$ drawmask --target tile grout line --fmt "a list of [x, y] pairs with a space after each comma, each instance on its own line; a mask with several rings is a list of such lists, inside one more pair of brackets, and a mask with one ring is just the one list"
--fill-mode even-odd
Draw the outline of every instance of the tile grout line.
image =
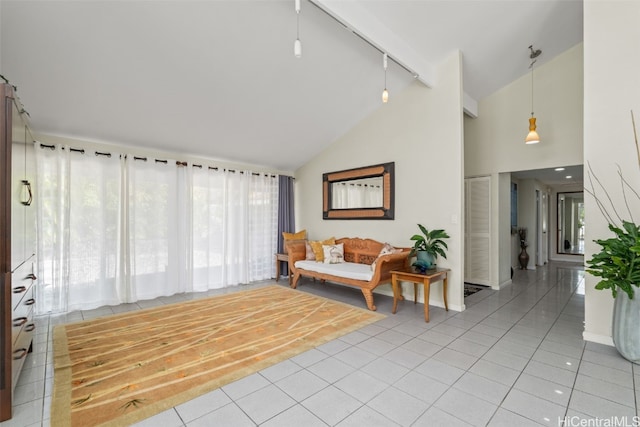
[[[498, 406], [498, 410], [501, 407], [509, 393], [513, 390], [515, 385], [524, 372], [527, 367], [533, 358], [533, 356], [540, 348], [540, 346], [544, 340], [548, 335], [558, 321], [558, 320], [577, 291], [580, 286], [579, 282], [575, 287], [563, 306], [562, 310], [560, 310], [553, 323], [549, 329], [536, 348], [534, 353], [529, 359], [527, 363], [520, 372], [503, 399]], [[542, 299], [558, 285], [560, 281], [558, 281], [540, 298]], [[571, 393], [568, 402], [567, 400], [567, 405], [565, 408], [565, 417], [568, 410], [570, 402]], [[516, 414], [532, 421], [537, 422], [536, 420], [531, 420], [531, 419], [520, 414]], [[578, 371], [576, 369], [576, 374], [574, 380], [574, 385], [577, 378]], [[497, 412], [497, 409], [490, 419], [489, 422], [491, 421]], [[582, 354], [584, 353], [585, 346], [583, 343]], [[527, 313], [532, 310], [535, 306], [534, 305]], [[584, 277], [580, 280], [584, 282]], [[524, 391], [522, 391], [523, 393], [530, 394]], [[538, 300], [537, 306], [540, 300]], [[582, 355], [580, 361], [580, 363], [582, 359]], [[573, 386], [571, 392], [573, 392]]]
[[[523, 313], [523, 315], [508, 329], [505, 332], [498, 341], [488, 348], [486, 352], [483, 353], [483, 357], [487, 353], [510, 331], [529, 313], [539, 304], [542, 299], [550, 293], [553, 289], [557, 287], [560, 281], [556, 281], [554, 285], [549, 287], [549, 288], [536, 302], [530, 309]], [[501, 404], [496, 405], [496, 409], [493, 413], [488, 422], [490, 422], [500, 408], [506, 397], [513, 389], [513, 387], [520, 377], [532, 359], [533, 355], [529, 359], [527, 363], [520, 372], [500, 403]], [[545, 335], [545, 338], [549, 333], [575, 293], [579, 286], [577, 284], [571, 295], [567, 299], [562, 310], [559, 311], [554, 321], [554, 322]], [[477, 324], [494, 314], [508, 304], [513, 301], [527, 290], [523, 290], [500, 306], [490, 314], [486, 316], [480, 321]], [[469, 368], [464, 371], [468, 373], [471, 368], [482, 359], [481, 355]], [[535, 349], [537, 351], [544, 340], [544, 336]], [[450, 389], [460, 380], [461, 376], [448, 388]], [[436, 354], [443, 350], [442, 349], [436, 353]], [[438, 399], [433, 404], [437, 403]], [[480, 398], [478, 399], [485, 400]]]

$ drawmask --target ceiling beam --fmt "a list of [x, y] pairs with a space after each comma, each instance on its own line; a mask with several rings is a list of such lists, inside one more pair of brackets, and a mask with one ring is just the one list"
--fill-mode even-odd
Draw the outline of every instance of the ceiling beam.
[[[375, 48], [385, 53], [395, 62], [413, 74], [416, 79], [428, 87], [433, 87], [436, 83], [434, 66], [426, 60], [403, 40], [390, 30], [363, 7], [355, 1], [317, 0], [308, 0]], [[464, 112], [473, 118], [477, 117], [477, 101], [464, 92], [463, 101]]]
[[464, 113], [473, 118], [478, 118], [478, 104], [476, 100], [470, 96], [465, 92], [463, 94], [463, 107]]
[[392, 60], [408, 70], [420, 81], [428, 87], [433, 87], [435, 80], [433, 66], [425, 61], [405, 42], [385, 26], [362, 6], [355, 1], [308, 0], [317, 6], [365, 41], [382, 52], [386, 52]]

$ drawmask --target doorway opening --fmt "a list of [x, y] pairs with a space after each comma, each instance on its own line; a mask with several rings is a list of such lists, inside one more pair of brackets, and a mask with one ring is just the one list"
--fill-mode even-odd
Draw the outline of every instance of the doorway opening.
[[576, 192], [561, 192], [557, 193], [558, 213], [557, 244], [557, 251], [559, 254], [580, 255], [584, 255], [585, 216], [584, 209], [584, 195], [582, 191]]

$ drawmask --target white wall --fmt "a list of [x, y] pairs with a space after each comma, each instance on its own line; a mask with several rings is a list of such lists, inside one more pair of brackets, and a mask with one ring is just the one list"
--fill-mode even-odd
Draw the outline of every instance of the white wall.
[[[410, 237], [420, 231], [416, 224], [420, 223], [430, 229], [443, 228], [450, 234], [447, 260], [438, 258], [438, 266], [451, 268], [448, 301], [450, 309], [463, 310], [462, 270], [463, 260], [462, 200], [463, 196], [463, 144], [461, 62], [460, 53], [456, 52], [437, 67], [437, 85], [429, 89], [416, 82], [401, 93], [390, 93], [390, 101], [363, 120], [314, 159], [296, 171], [296, 221], [298, 229], [306, 228], [310, 239], [323, 239], [329, 237], [366, 237], [400, 246], [411, 246]], [[391, 161], [395, 162], [395, 220], [322, 220], [322, 173]], [[437, 285], [431, 289], [430, 303], [442, 306], [441, 286]], [[390, 285], [383, 285], [375, 291], [391, 295]]]
[[[498, 187], [494, 194], [503, 194], [507, 195], [496, 200], [497, 208], [498, 215], [493, 215], [493, 229], [497, 229], [498, 242], [508, 242], [512, 240], [510, 219], [511, 207], [510, 193], [511, 191], [511, 173], [501, 173], [495, 174]], [[517, 268], [517, 259], [513, 262], [493, 263], [492, 268], [497, 272], [498, 281], [493, 283], [493, 287], [498, 289], [511, 283], [511, 268]], [[495, 245], [497, 250], [494, 250], [493, 258], [509, 260], [513, 252], [517, 253], [517, 249], [512, 251], [511, 245], [502, 244], [504, 245]], [[499, 223], [499, 218], [503, 218], [503, 224]], [[519, 248], [518, 244], [515, 248]], [[494, 273], [493, 277], [497, 277]]]
[[531, 75], [527, 74], [479, 102], [479, 117], [474, 119], [465, 116], [465, 176], [475, 176], [498, 172], [507, 172], [583, 164], [583, 120], [582, 116], [583, 98], [583, 45], [579, 44], [534, 70], [535, 100], [534, 110], [541, 142], [534, 145], [524, 145], [524, 139], [528, 132], [528, 121], [531, 111]]
[[[640, 27], [638, 19], [640, 15], [640, 1], [592, 1], [584, 2], [584, 164], [590, 164], [596, 174], [608, 189], [617, 205], [623, 206], [616, 173], [616, 164], [618, 164], [629, 182], [633, 183], [637, 191], [640, 187], [640, 167], [637, 163], [630, 116], [630, 109], [636, 114], [636, 124], [640, 124], [640, 86], [639, 82], [640, 58]], [[593, 289], [598, 279], [587, 274], [585, 288], [585, 339], [605, 343], [611, 343], [611, 322], [613, 302], [610, 292]], [[600, 247], [591, 241], [612, 236], [607, 227], [607, 223], [598, 210], [592, 197], [585, 196], [585, 215], [588, 221], [585, 231], [586, 252], [585, 256], [588, 260]], [[640, 203], [635, 203], [632, 207], [636, 213], [640, 211]]]
[[[534, 70], [535, 100], [534, 110], [542, 143], [534, 145], [524, 145], [524, 139], [528, 131], [528, 121], [531, 111], [531, 73], [527, 74], [479, 102], [479, 116], [475, 119], [464, 117], [464, 133], [465, 177], [492, 175], [492, 197], [494, 209], [500, 209], [493, 214], [492, 243], [492, 257], [496, 263], [492, 266], [492, 281], [492, 287], [496, 288], [509, 283], [508, 275], [513, 261], [511, 248], [515, 239], [510, 234], [510, 223], [506, 208], [510, 201], [510, 191], [502, 180], [506, 180], [502, 173], [551, 167], [583, 164], [583, 120], [582, 116], [583, 98], [583, 45], [579, 44]], [[536, 229], [527, 224], [530, 235]], [[536, 253], [530, 251], [531, 246], [528, 251], [533, 261]], [[533, 196], [535, 202], [535, 190]]]
[[535, 253], [537, 249], [535, 238], [536, 209], [535, 192], [539, 184], [537, 181], [528, 179], [518, 181], [518, 228], [527, 228], [527, 240], [528, 246], [526, 250], [530, 258], [526, 269], [536, 270], [535, 259]]

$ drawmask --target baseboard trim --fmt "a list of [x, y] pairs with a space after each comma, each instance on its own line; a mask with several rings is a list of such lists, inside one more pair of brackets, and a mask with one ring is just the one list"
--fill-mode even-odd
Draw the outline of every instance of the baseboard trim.
[[[453, 305], [449, 304], [449, 307], [448, 307], [450, 311], [462, 312], [463, 311], [467, 308], [466, 307], [465, 305], [460, 306], [458, 305]], [[443, 304], [440, 308], [444, 308]]]
[[593, 342], [605, 345], [611, 346], [615, 346], [614, 344], [611, 336], [596, 334], [585, 331], [583, 333], [583, 339], [586, 341]]
[[[448, 303], [448, 307], [450, 311], [463, 312], [466, 308], [465, 304], [460, 305]], [[379, 294], [388, 296], [393, 297], [393, 292], [389, 289], [382, 289], [378, 288], [374, 290], [374, 294]], [[403, 286], [403, 295], [411, 302], [413, 298], [413, 288], [410, 289]], [[429, 305], [445, 309], [444, 302], [430, 298]], [[423, 297], [418, 299], [418, 303], [424, 303]]]
[[498, 284], [497, 287], [492, 286], [492, 289], [497, 290], [499, 290], [504, 287], [513, 284], [512, 279], [508, 279], [502, 283]]

